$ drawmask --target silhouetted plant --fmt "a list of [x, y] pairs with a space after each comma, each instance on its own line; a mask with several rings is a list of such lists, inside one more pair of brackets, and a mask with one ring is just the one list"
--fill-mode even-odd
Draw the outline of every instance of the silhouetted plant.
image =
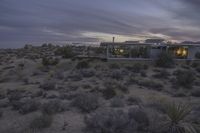
[[59, 63], [59, 59], [55, 58], [49, 58], [45, 57], [43, 58], [42, 59], [42, 63], [44, 66], [57, 65]]
[[63, 57], [64, 58], [71, 58], [75, 56], [75, 55], [71, 47], [69, 46], [66, 46], [58, 48], [55, 52], [55, 55], [58, 55]]
[[156, 66], [161, 67], [166, 67], [164, 68], [168, 67], [172, 67], [174, 65], [174, 61], [172, 56], [166, 52], [162, 52], [159, 56], [158, 60], [157, 58], [155, 62]]
[[195, 76], [193, 72], [189, 70], [187, 71], [182, 70], [178, 70], [174, 73], [176, 77], [176, 83], [179, 87], [180, 86], [187, 88], [191, 88], [195, 80]]
[[111, 63], [110, 65], [109, 63], [109, 68], [112, 69], [120, 69], [120, 65], [117, 63]]
[[39, 116], [38, 116], [31, 121], [30, 126], [31, 129], [42, 129], [50, 127], [52, 123], [53, 117], [51, 115], [43, 114]]
[[103, 96], [105, 99], [110, 99], [117, 95], [116, 91], [114, 90], [116, 89], [110, 88], [104, 88], [106, 89], [102, 90]]
[[81, 111], [89, 113], [90, 112], [96, 110], [99, 106], [99, 100], [98, 96], [93, 94], [87, 93], [82, 93], [78, 95], [77, 95], [75, 99], [73, 100], [71, 104], [76, 107], [80, 109]]
[[65, 110], [64, 105], [63, 106], [62, 101], [58, 100], [52, 100], [48, 102], [43, 104], [41, 107], [41, 111], [45, 114], [49, 114], [49, 115], [61, 112]]
[[195, 55], [196, 58], [199, 59], [200, 59], [200, 52], [197, 52]]
[[87, 61], [81, 61], [77, 63], [76, 68], [79, 69], [89, 68], [89, 62]]
[[189, 123], [185, 121], [186, 117], [190, 114], [191, 110], [190, 106], [189, 106], [185, 104], [180, 104], [170, 103], [172, 104], [167, 104], [166, 107], [166, 113], [169, 119], [169, 121], [165, 124], [166, 128], [166, 133], [198, 133], [196, 129], [195, 130], [195, 126], [190, 123]]

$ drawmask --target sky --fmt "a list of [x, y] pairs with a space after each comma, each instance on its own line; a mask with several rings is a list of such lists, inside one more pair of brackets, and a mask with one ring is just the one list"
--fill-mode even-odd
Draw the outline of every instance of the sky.
[[39, 45], [43, 43], [65, 44], [67, 42], [94, 42], [111, 41], [114, 35], [117, 41], [143, 40], [149, 38], [162, 38], [173, 41], [200, 41], [200, 0], [0, 0], [0, 47], [21, 47], [27, 44]]

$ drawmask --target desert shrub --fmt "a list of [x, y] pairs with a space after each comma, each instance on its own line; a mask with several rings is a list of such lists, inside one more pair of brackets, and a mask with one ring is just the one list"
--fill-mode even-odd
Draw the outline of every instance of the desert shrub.
[[137, 130], [140, 131], [147, 131], [148, 129], [149, 123], [149, 119], [147, 115], [143, 110], [139, 109], [131, 108], [131, 110], [130, 108], [128, 113], [130, 120], [132, 118], [133, 119], [138, 123]]
[[162, 70], [160, 71], [156, 74], [153, 75], [153, 77], [160, 79], [160, 78], [163, 79], [168, 79], [170, 75], [170, 73], [166, 70]]
[[141, 71], [140, 74], [142, 77], [147, 77], [147, 75], [145, 71]]
[[177, 92], [176, 92], [172, 95], [175, 97], [186, 97], [187, 96], [185, 92], [182, 90]]
[[24, 97], [24, 93], [23, 95], [24, 92], [19, 90], [8, 90], [7, 93], [8, 98], [10, 102], [13, 101], [17, 101]]
[[137, 80], [134, 75], [131, 75], [130, 77], [129, 75], [128, 84], [138, 84], [139, 80], [138, 82], [138, 78]]
[[67, 77], [66, 78], [65, 80], [71, 79], [73, 81], [81, 81], [83, 79], [82, 75], [81, 75], [77, 73], [73, 73], [75, 74], [71, 74]]
[[117, 82], [105, 82], [104, 85], [105, 87], [102, 91], [103, 97], [106, 99], [110, 99], [117, 95], [117, 91], [122, 91], [120, 92], [127, 93], [128, 91], [128, 87], [121, 83]]
[[112, 69], [120, 69], [120, 65], [117, 63], [111, 63], [110, 65], [109, 63], [109, 68]]
[[200, 66], [199, 66], [195, 68], [196, 71], [200, 73]]
[[155, 60], [155, 65], [158, 67], [164, 67], [164, 68], [168, 67], [172, 67], [174, 65], [174, 61], [172, 56], [166, 52], [164, 52], [160, 54], [158, 59]]
[[193, 72], [188, 70], [189, 71], [181, 70], [176, 70], [178, 71], [174, 72], [174, 74], [176, 77], [176, 82], [175, 82], [177, 86], [181, 86], [187, 88], [191, 88], [195, 80], [195, 76]]
[[200, 97], [200, 90], [198, 89], [194, 89], [193, 91], [192, 89], [191, 95], [195, 97]]
[[123, 78], [122, 72], [119, 70], [115, 70], [117, 71], [113, 71], [111, 74], [111, 78], [118, 80], [122, 80]]
[[130, 71], [134, 72], [135, 73], [140, 73], [141, 71], [142, 70], [147, 68], [146, 65], [144, 65], [140, 63], [136, 63], [131, 66], [126, 66], [126, 68]]
[[145, 113], [144, 113], [139, 110], [137, 112], [137, 109], [132, 109], [127, 112], [120, 110], [100, 110], [92, 115], [85, 118], [86, 127], [86, 131], [87, 131], [90, 133], [100, 133], [98, 132], [105, 133], [127, 133], [141, 131], [147, 131], [147, 128], [149, 123]]
[[0, 110], [0, 118], [3, 116], [3, 112], [4, 111]]
[[200, 64], [197, 62], [193, 62], [191, 66], [194, 68], [196, 68], [200, 66]]
[[151, 89], [160, 91], [162, 89], [163, 85], [161, 83], [153, 81], [154, 80], [146, 80], [142, 81], [139, 81], [138, 84], [139, 85], [146, 87]]
[[199, 59], [200, 59], [200, 52], [197, 52], [195, 55], [196, 58]]
[[85, 130], [90, 133], [124, 133], [133, 132], [136, 130], [137, 126], [137, 124], [134, 119], [130, 119], [128, 115], [128, 114], [123, 111], [119, 110], [101, 110], [92, 115], [85, 118], [86, 129]]
[[42, 59], [42, 64], [45, 66], [57, 65], [59, 63], [59, 59], [55, 58], [49, 58], [45, 57], [43, 58]]
[[40, 88], [44, 89], [45, 90], [54, 90], [56, 87], [56, 82], [53, 80], [48, 80], [44, 81], [41, 85], [40, 83]]
[[89, 68], [89, 62], [87, 61], [81, 61], [77, 63], [76, 68], [78, 69], [82, 69]]
[[65, 110], [65, 105], [62, 104], [62, 101], [58, 100], [52, 100], [48, 102], [43, 104], [41, 107], [41, 111], [45, 114], [53, 114], [61, 112]]
[[105, 53], [106, 49], [105, 48], [97, 47], [98, 48], [94, 48], [94, 52], [97, 54], [101, 54]]
[[83, 112], [89, 113], [90, 112], [96, 110], [99, 106], [99, 99], [97, 95], [88, 93], [82, 93], [78, 95], [77, 95], [75, 99], [73, 100], [71, 104], [73, 105], [71, 106], [74, 106], [78, 108]]
[[124, 107], [125, 105], [123, 99], [119, 97], [116, 97], [112, 99], [110, 103], [110, 106], [113, 107]]
[[21, 106], [19, 108], [19, 113], [24, 114], [26, 114], [37, 110], [40, 105], [40, 103], [35, 101], [36, 100], [32, 100], [30, 99], [28, 100], [27, 100], [23, 102], [21, 102]]
[[42, 129], [50, 127], [52, 123], [53, 118], [52, 117], [52, 116], [46, 114], [42, 114], [42, 115], [36, 117], [31, 121], [29, 126], [30, 126], [31, 129]]
[[80, 72], [82, 76], [87, 78], [92, 77], [95, 75], [95, 71], [92, 69], [82, 69]]
[[138, 105], [143, 102], [142, 101], [139, 97], [135, 97], [131, 96], [127, 98], [129, 99], [125, 100], [127, 101], [127, 105], [134, 105], [134, 104]]
[[75, 56], [75, 55], [71, 47], [69, 46], [64, 46], [66, 47], [62, 47], [58, 48], [55, 52], [55, 55], [62, 56], [64, 58], [71, 58]]
[[112, 88], [106, 88], [102, 90], [103, 97], [106, 99], [110, 99], [117, 95], [116, 90]]

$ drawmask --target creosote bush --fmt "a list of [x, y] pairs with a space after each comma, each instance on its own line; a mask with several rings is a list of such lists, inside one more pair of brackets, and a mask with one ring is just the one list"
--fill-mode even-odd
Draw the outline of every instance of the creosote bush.
[[65, 110], [65, 106], [61, 103], [63, 102], [59, 100], [52, 100], [48, 102], [43, 104], [41, 107], [41, 111], [45, 114], [49, 114], [49, 115], [61, 112]]
[[195, 76], [193, 72], [189, 70], [178, 70], [174, 72], [174, 74], [176, 77], [176, 84], [177, 86], [181, 86], [187, 88], [191, 88], [192, 87], [195, 80]]
[[40, 86], [40, 88], [41, 88], [45, 90], [54, 90], [56, 87], [56, 82], [53, 80], [47, 80], [43, 82]]
[[159, 91], [162, 90], [163, 86], [161, 83], [157, 82], [156, 82], [153, 80], [142, 80], [144, 81], [139, 81], [138, 84], [139, 85], [146, 87], [150, 89], [157, 90]]
[[58, 48], [55, 52], [55, 55], [58, 55], [63, 57], [64, 58], [71, 58], [75, 56], [75, 55], [71, 47], [69, 46], [66, 46]]
[[31, 121], [30, 126], [31, 129], [42, 129], [47, 128], [51, 126], [52, 122], [53, 119], [51, 115], [43, 114], [41, 115], [36, 117]]
[[196, 58], [199, 59], [200, 59], [200, 52], [197, 52], [195, 55]]
[[83, 113], [84, 112], [88, 113], [95, 110], [99, 107], [99, 99], [98, 95], [87, 93], [80, 93], [80, 94], [76, 96], [76, 98], [72, 101], [71, 105], [76, 107], [80, 109]]
[[170, 75], [170, 73], [166, 70], [162, 70], [157, 73], [152, 76], [159, 79], [161, 78], [162, 79], [168, 79]]
[[171, 67], [174, 65], [174, 61], [172, 56], [166, 52], [162, 52], [159, 56], [159, 57], [160, 58], [156, 59], [155, 64], [157, 67], [162, 67], [166, 68]]
[[89, 68], [89, 62], [85, 60], [86, 61], [81, 61], [77, 63], [76, 68], [78, 69], [82, 69]]
[[45, 66], [53, 66], [58, 64], [59, 63], [59, 59], [55, 58], [49, 58], [46, 57], [42, 58], [42, 64]]
[[113, 109], [108, 110], [104, 109], [100, 110], [95, 113], [91, 115], [86, 117], [85, 120], [86, 126], [85, 130], [89, 133], [128, 133], [140, 131], [138, 132], [144, 132], [148, 130], [149, 121], [147, 115], [142, 110], [133, 108], [135, 109], [131, 109], [127, 112], [126, 112], [122, 110], [111, 110]]
[[111, 63], [110, 65], [109, 63], [109, 68], [112, 69], [120, 69], [120, 65], [117, 63]]

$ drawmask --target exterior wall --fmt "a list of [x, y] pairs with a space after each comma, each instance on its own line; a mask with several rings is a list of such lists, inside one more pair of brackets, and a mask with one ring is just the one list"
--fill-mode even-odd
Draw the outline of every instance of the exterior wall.
[[195, 59], [195, 54], [198, 52], [200, 52], [200, 47], [189, 47], [188, 52], [188, 59]]
[[[122, 59], [137, 60], [141, 60], [145, 59], [150, 60], [158, 58], [160, 53], [163, 51], [168, 51], [168, 48], [173, 47], [188, 47], [188, 54], [187, 58], [184, 59], [195, 59], [195, 54], [198, 52], [200, 52], [200, 45], [195, 46], [193, 45], [162, 45], [159, 46], [151, 44], [135, 44], [119, 43], [104, 43], [106, 44], [102, 43], [105, 44], [101, 46], [106, 46], [107, 50], [106, 51], [107, 59], [111, 58], [114, 59], [115, 57], [116, 61], [118, 59]], [[132, 57], [131, 50], [132, 49], [136, 47], [138, 47], [139, 46], [146, 46], [148, 48], [147, 52], [149, 56], [147, 57], [149, 58], [137, 57], [139, 58], [135, 57]], [[125, 57], [119, 57], [115, 55], [112, 55], [111, 51], [110, 53], [110, 49], [114, 48], [118, 48], [119, 47], [125, 47], [129, 49], [129, 56]]]
[[158, 58], [159, 54], [163, 51], [160, 49], [151, 49], [150, 56], [150, 58], [154, 59]]

